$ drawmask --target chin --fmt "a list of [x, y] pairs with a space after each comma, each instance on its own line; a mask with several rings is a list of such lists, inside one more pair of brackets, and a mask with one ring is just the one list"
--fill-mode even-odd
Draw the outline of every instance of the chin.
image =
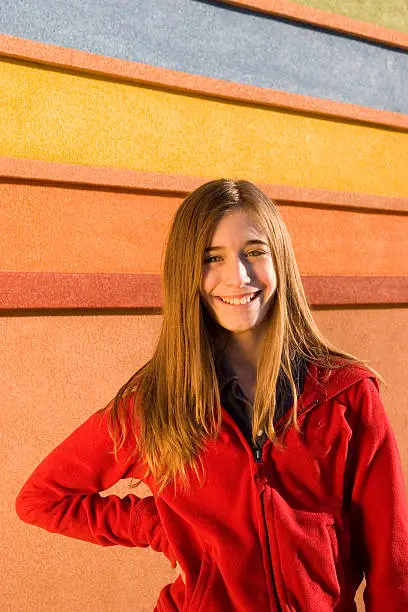
[[226, 323], [228, 322], [223, 323], [220, 319], [217, 319], [218, 324], [225, 329], [231, 332], [235, 333], [239, 333], [251, 330], [258, 326], [259, 322], [257, 321], [250, 323], [247, 322], [245, 323], [233, 325], [230, 323]]

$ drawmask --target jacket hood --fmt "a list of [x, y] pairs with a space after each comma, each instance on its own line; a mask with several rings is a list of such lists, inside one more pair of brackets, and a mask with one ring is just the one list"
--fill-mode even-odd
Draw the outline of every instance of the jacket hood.
[[377, 379], [373, 373], [362, 365], [348, 362], [343, 362], [343, 367], [332, 369], [328, 369], [317, 365], [308, 361], [307, 375], [303, 392], [299, 399], [301, 405], [303, 410], [322, 402], [330, 399], [338, 395], [353, 385], [357, 382], [366, 378], [372, 378], [379, 391], [379, 384]]

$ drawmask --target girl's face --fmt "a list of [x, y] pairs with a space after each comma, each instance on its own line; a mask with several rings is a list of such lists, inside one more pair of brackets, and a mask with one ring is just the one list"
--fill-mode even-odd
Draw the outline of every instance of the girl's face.
[[[271, 252], [266, 236], [258, 231], [247, 212], [241, 210], [225, 214], [216, 227], [211, 242], [206, 249], [203, 265], [203, 274], [201, 295], [214, 319], [224, 328], [233, 332], [243, 332], [258, 326], [264, 319], [277, 288], [277, 280]], [[244, 296], [252, 298], [248, 303], [230, 304], [223, 301], [221, 297], [233, 299]], [[251, 245], [248, 241], [254, 241]]]

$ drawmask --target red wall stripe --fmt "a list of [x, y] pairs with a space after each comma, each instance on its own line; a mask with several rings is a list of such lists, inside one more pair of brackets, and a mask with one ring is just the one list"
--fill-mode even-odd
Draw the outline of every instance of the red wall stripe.
[[[89, 309], [162, 308], [161, 279], [160, 275], [93, 273], [75, 273], [0, 272], [0, 310]], [[408, 277], [398, 277], [303, 276], [302, 280], [309, 303], [316, 306], [331, 305], [408, 304]]]

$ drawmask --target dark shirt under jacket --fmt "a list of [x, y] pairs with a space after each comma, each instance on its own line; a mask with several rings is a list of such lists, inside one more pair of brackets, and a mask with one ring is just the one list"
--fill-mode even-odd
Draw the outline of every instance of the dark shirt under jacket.
[[[252, 448], [251, 431], [251, 423], [250, 416], [253, 404], [246, 396], [239, 385], [238, 377], [225, 360], [220, 362], [216, 368], [219, 384], [221, 400], [222, 405], [234, 419]], [[277, 408], [274, 417], [274, 424], [290, 409], [293, 404], [293, 395], [290, 387], [289, 380], [281, 369], [278, 379], [277, 386]], [[302, 358], [298, 358], [295, 363], [294, 379], [298, 397], [300, 396], [303, 390], [307, 367], [306, 360]], [[261, 449], [267, 439], [266, 434], [260, 430], [257, 436], [257, 442], [256, 446]]]

